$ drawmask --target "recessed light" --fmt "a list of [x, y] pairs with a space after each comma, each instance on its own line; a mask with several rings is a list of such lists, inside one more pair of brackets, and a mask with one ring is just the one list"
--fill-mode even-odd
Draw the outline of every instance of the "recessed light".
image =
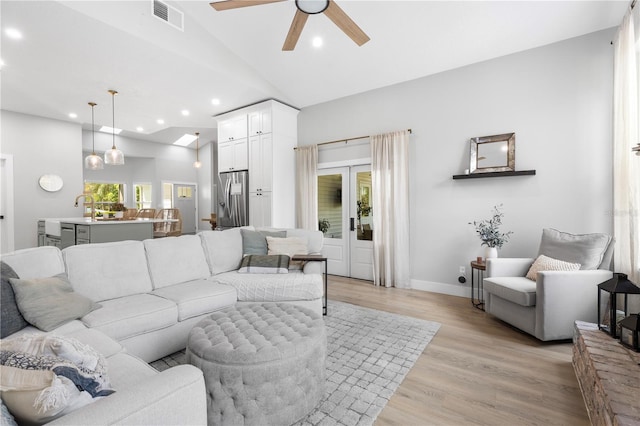
[[189, 116], [190, 112], [187, 110], [185, 109], [181, 111], [181, 114], [184, 116]]
[[161, 125], [165, 123], [163, 119], [159, 119], [158, 118], [157, 123]]
[[140, 126], [139, 126], [135, 129], [139, 132], [143, 132], [144, 130], [144, 128]]
[[18, 30], [14, 28], [8, 28], [5, 30], [5, 34], [10, 38], [16, 40], [22, 39], [22, 33]]
[[220, 100], [217, 98], [213, 98], [211, 101], [212, 104], [215, 105], [220, 105]]
[[74, 119], [77, 118], [77, 114], [72, 112], [73, 113], [69, 113], [68, 115], [69, 117]]
[[110, 126], [103, 126], [98, 130], [101, 132], [112, 134], [112, 133], [119, 134], [122, 132], [122, 129], [109, 127]]
[[185, 134], [177, 140], [172, 144], [182, 146], [187, 146], [191, 144], [192, 142], [196, 140], [197, 136], [189, 134]]
[[321, 47], [323, 44], [323, 39], [320, 37], [314, 37], [312, 41], [313, 48], [314, 47], [318, 48]]

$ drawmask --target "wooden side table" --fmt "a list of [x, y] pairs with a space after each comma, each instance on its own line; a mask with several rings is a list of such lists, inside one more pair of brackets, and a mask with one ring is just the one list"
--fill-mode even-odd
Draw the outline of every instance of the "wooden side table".
[[[470, 262], [471, 268], [471, 301], [473, 306], [484, 311], [483, 281], [484, 276], [484, 272], [486, 269], [486, 264], [484, 261], [480, 262], [474, 260]], [[475, 284], [476, 278], [478, 282], [476, 288]]]
[[324, 294], [323, 311], [323, 315], [327, 315], [327, 286], [328, 274], [327, 257], [320, 255], [312, 254], [304, 255], [296, 254], [291, 257], [291, 261], [303, 261], [303, 267], [305, 263], [311, 261], [320, 261], [324, 262]]

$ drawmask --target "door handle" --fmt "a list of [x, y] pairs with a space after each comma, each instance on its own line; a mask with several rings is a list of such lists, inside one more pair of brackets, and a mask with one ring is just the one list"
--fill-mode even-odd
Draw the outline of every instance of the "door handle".
[[351, 217], [353, 218], [350, 218], [350, 229], [351, 231], [355, 231], [355, 218]]

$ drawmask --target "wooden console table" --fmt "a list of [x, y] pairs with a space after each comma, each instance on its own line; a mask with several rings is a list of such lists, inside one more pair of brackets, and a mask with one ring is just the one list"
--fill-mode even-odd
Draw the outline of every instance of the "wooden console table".
[[640, 354], [624, 347], [616, 340], [606, 333], [598, 329], [597, 324], [576, 321], [574, 333], [573, 356], [573, 365], [589, 416], [592, 425], [640, 425]]

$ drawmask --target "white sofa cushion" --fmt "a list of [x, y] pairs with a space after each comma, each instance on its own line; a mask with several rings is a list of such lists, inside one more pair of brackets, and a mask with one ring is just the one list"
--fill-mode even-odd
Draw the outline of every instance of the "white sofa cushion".
[[323, 282], [322, 275], [318, 274], [306, 274], [299, 272], [292, 272], [288, 274], [242, 274], [234, 271], [214, 276], [211, 279], [223, 284], [231, 286], [237, 290], [237, 301], [266, 302], [281, 301], [314, 300], [323, 297]]
[[101, 302], [102, 307], [84, 316], [82, 320], [88, 327], [98, 329], [113, 338], [120, 341], [127, 338], [172, 326], [177, 322], [178, 310], [175, 303], [166, 299], [150, 294], [138, 294]]
[[172, 301], [176, 303], [178, 308], [178, 321], [182, 321], [194, 317], [215, 311], [222, 308], [235, 304], [237, 300], [237, 296], [236, 291], [233, 287], [212, 282], [208, 280], [196, 280], [157, 289], [153, 291], [152, 294]]
[[[233, 228], [228, 230], [218, 231], [203, 231], [198, 234], [202, 241], [207, 261], [212, 275], [235, 270], [239, 267], [243, 254], [243, 243], [240, 228]], [[253, 228], [244, 228], [248, 230]]]
[[118, 242], [69, 246], [62, 251], [67, 268], [69, 280], [76, 291], [98, 302], [152, 291], [151, 279], [149, 274], [144, 246], [142, 241], [122, 241]]
[[186, 235], [178, 237], [148, 239], [143, 242], [145, 248], [149, 270], [153, 286], [156, 289], [175, 284], [209, 277], [210, 273], [200, 238], [194, 235]]
[[492, 277], [483, 279], [484, 291], [522, 306], [536, 306], [536, 282], [524, 277]]
[[51, 246], [42, 246], [44, 247], [29, 248], [2, 255], [2, 260], [10, 266], [21, 279], [41, 278], [53, 276], [65, 272], [65, 266], [62, 254], [58, 248]]

